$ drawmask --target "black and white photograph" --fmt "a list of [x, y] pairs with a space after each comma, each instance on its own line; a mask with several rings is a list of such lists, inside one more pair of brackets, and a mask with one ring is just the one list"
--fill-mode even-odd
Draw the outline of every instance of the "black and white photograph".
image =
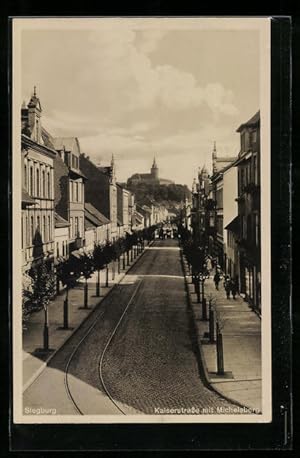
[[67, 18], [15, 18], [12, 25], [13, 111], [12, 167], [13, 239], [13, 362], [13, 423], [268, 423], [272, 420], [271, 363], [270, 172], [270, 18], [191, 18], [143, 17]]

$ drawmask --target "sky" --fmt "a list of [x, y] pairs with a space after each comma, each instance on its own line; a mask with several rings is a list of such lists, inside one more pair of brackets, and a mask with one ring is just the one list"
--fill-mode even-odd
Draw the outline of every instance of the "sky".
[[54, 136], [75, 136], [79, 138], [82, 151], [98, 164], [107, 165], [114, 153], [118, 181], [125, 181], [135, 172], [148, 173], [155, 155], [161, 176], [190, 187], [199, 167], [205, 165], [211, 171], [211, 156], [214, 140], [220, 156], [236, 156], [239, 150], [239, 134], [235, 132], [239, 125], [254, 115], [259, 108], [259, 34], [257, 30], [217, 28], [164, 27], [159, 20], [147, 27], [137, 20], [119, 23], [102, 19], [93, 27], [67, 28], [58, 24], [54, 30], [36, 27], [22, 31], [21, 50], [21, 85], [22, 101], [28, 102], [35, 86], [42, 106], [42, 125]]

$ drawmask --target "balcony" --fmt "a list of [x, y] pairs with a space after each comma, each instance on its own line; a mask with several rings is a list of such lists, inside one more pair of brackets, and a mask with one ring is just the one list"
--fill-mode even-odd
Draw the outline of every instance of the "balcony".
[[70, 243], [70, 252], [77, 250], [84, 247], [84, 239], [81, 237], [77, 237], [74, 241]]

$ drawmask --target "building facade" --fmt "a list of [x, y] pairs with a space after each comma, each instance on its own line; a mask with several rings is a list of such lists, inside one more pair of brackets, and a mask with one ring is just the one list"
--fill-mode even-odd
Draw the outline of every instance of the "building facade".
[[212, 163], [213, 173], [211, 177], [211, 197], [214, 204], [214, 230], [212, 233], [210, 244], [211, 248], [211, 253], [223, 270], [226, 270], [226, 262], [224, 250], [224, 184], [223, 175], [232, 165], [235, 161], [237, 157], [218, 157], [216, 146], [215, 142], [212, 154]]
[[48, 133], [48, 141], [52, 142], [58, 154], [54, 163], [55, 179], [55, 210], [57, 214], [69, 222], [69, 245], [68, 249], [69, 253], [76, 251], [84, 247], [85, 243], [84, 213], [85, 191], [84, 192], [86, 178], [80, 169], [79, 165], [80, 149], [79, 141], [76, 137], [62, 138], [53, 138]]
[[86, 201], [93, 205], [96, 209], [110, 221], [111, 225], [111, 237], [113, 241], [118, 238], [117, 218], [117, 189], [115, 173], [115, 166], [113, 157], [110, 166], [97, 166], [88, 157], [81, 153], [80, 158], [80, 167], [87, 178], [85, 190]]
[[129, 207], [130, 201], [130, 192], [119, 184], [117, 184], [117, 215], [120, 233], [119, 234], [121, 237], [131, 230], [131, 226], [129, 217], [130, 213]]
[[236, 227], [237, 223], [236, 220], [238, 213], [237, 199], [238, 189], [237, 169], [233, 163], [230, 167], [226, 168], [223, 173], [223, 235], [224, 267], [225, 273], [234, 278], [238, 275], [238, 256], [236, 238]]
[[240, 150], [236, 164], [238, 177], [238, 195], [237, 199], [238, 205], [239, 231], [238, 243], [239, 263], [240, 291], [245, 294], [246, 299], [256, 310], [261, 311], [261, 253], [260, 224], [260, 112], [258, 111], [252, 118], [238, 128], [237, 131], [240, 135]]
[[21, 112], [22, 122], [21, 147], [22, 181], [22, 212], [21, 231], [22, 239], [21, 243], [22, 249], [22, 266], [23, 272], [29, 271], [31, 267], [43, 260], [47, 260], [53, 263], [54, 259], [54, 164], [56, 153], [54, 149], [46, 145], [43, 140], [41, 123], [42, 109], [39, 98], [38, 98], [35, 90], [27, 106], [23, 104]]

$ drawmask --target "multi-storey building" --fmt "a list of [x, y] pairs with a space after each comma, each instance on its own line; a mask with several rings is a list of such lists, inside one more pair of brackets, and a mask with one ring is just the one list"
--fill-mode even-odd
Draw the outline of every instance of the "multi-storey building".
[[122, 186], [119, 184], [117, 184], [117, 215], [119, 227], [119, 236], [123, 236], [131, 229], [131, 225], [129, 223], [129, 206], [130, 192]]
[[111, 224], [109, 220], [96, 209], [93, 205], [89, 203], [85, 203], [85, 247], [88, 251], [92, 251], [95, 244], [99, 244], [103, 245], [111, 240]]
[[43, 259], [53, 262], [54, 256], [54, 171], [53, 167], [56, 156], [55, 150], [47, 145], [44, 140], [41, 122], [42, 112], [41, 104], [35, 90], [27, 106], [23, 104], [21, 112], [22, 120], [21, 146], [22, 174], [22, 225], [21, 229], [22, 239], [22, 251], [23, 257], [22, 262], [23, 272], [27, 271], [33, 266], [38, 263]]
[[235, 167], [235, 162], [232, 165], [224, 169], [223, 174], [223, 227], [224, 225], [223, 235], [224, 267], [225, 273], [234, 278], [238, 275], [238, 258], [236, 238], [238, 208], [236, 200], [237, 196], [237, 167]]
[[260, 112], [258, 111], [252, 118], [245, 123], [240, 125], [237, 131], [240, 135], [241, 147], [236, 164], [238, 172], [238, 199], [239, 235], [238, 239], [240, 290], [255, 309], [261, 310], [261, 267], [260, 236]]
[[212, 155], [213, 171], [211, 179], [211, 197], [215, 205], [214, 212], [214, 226], [215, 228], [213, 236], [213, 243], [209, 244], [212, 246], [212, 255], [216, 258], [219, 265], [225, 270], [224, 249], [224, 216], [223, 212], [224, 200], [224, 190], [223, 173], [233, 164], [237, 157], [218, 157], [217, 154], [216, 145], [214, 142], [214, 147]]
[[79, 141], [76, 137], [60, 138], [51, 137], [49, 133], [45, 132], [47, 136], [47, 141], [52, 144], [55, 149], [58, 153], [54, 162], [55, 190], [55, 210], [59, 216], [69, 222], [68, 235], [68, 252], [70, 253], [84, 247], [85, 242], [84, 215], [85, 194], [84, 189], [86, 178], [80, 169], [79, 165], [80, 147]]
[[111, 222], [111, 237], [113, 241], [118, 237], [117, 222], [117, 189], [115, 173], [115, 166], [113, 157], [110, 166], [97, 166], [88, 157], [81, 153], [80, 158], [80, 167], [87, 178], [87, 181], [85, 185], [85, 191], [86, 201], [90, 203]]

